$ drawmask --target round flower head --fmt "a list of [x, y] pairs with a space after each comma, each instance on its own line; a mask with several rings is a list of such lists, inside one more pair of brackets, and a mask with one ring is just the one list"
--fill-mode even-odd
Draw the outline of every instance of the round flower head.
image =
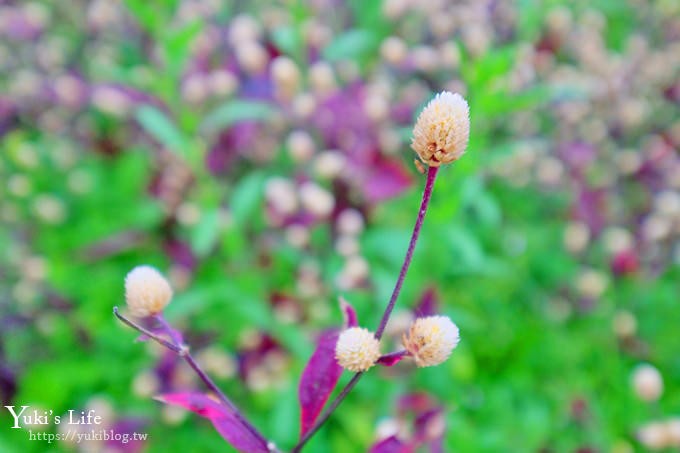
[[403, 335], [403, 343], [406, 350], [414, 357], [417, 367], [425, 367], [438, 365], [445, 361], [459, 342], [459, 329], [447, 316], [432, 316], [431, 317], [419, 318], [414, 321], [411, 325], [408, 332]]
[[632, 382], [633, 388], [638, 398], [644, 401], [657, 401], [663, 392], [663, 379], [657, 368], [649, 364], [639, 364], [634, 370], [632, 374]]
[[125, 279], [125, 296], [128, 306], [133, 314], [140, 317], [146, 317], [160, 313], [170, 301], [172, 297], [172, 290], [167, 280], [155, 268], [145, 265], [136, 267], [128, 273]]
[[411, 147], [425, 164], [435, 167], [452, 162], [460, 158], [468, 145], [470, 125], [468, 103], [458, 94], [445, 91], [436, 95], [434, 99], [430, 101], [420, 114], [414, 127]]
[[373, 333], [364, 328], [356, 327], [352, 327], [344, 331], [340, 334], [337, 342], [335, 355], [338, 362], [342, 367], [354, 372], [359, 372], [367, 370], [377, 361], [380, 356], [380, 345]]

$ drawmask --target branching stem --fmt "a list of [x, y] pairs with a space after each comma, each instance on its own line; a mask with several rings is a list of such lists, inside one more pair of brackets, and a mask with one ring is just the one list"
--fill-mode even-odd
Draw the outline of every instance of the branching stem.
[[248, 430], [254, 436], [262, 441], [263, 443], [268, 444], [268, 442], [244, 416], [241, 412], [205, 372], [195, 360], [191, 354], [188, 346], [184, 344], [179, 333], [170, 326], [164, 318], [160, 315], [155, 316], [165, 334], [173, 341], [169, 341], [163, 337], [149, 330], [126, 317], [119, 312], [118, 307], [114, 307], [113, 310], [115, 316], [125, 324], [134, 329], [172, 351], [182, 358], [195, 372], [208, 389], [217, 396], [220, 400]]
[[[419, 236], [432, 193], [436, 177], [439, 167], [428, 167], [426, 184], [424, 189], [420, 207], [403, 264], [389, 302], [384, 312], [375, 335], [377, 339], [381, 339], [399, 295], [408, 270], [411, 263], [417, 240]], [[320, 428], [350, 392], [358, 382], [363, 373], [356, 373], [353, 377], [331, 403], [318, 418], [315, 423], [292, 450], [291, 453], [297, 453], [301, 451], [304, 446], [309, 440]]]

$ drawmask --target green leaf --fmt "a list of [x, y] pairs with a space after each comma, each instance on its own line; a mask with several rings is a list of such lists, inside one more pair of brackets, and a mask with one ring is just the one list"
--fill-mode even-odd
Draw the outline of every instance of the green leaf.
[[378, 38], [374, 32], [368, 30], [356, 29], [338, 35], [322, 52], [324, 58], [330, 61], [334, 61], [346, 59], [351, 60], [355, 60], [367, 55], [374, 53], [377, 49], [379, 42]]
[[298, 55], [303, 43], [299, 32], [294, 27], [288, 26], [283, 26], [277, 28], [272, 31], [272, 39], [276, 47], [280, 50], [289, 55]]
[[270, 427], [269, 431], [274, 439], [282, 445], [290, 445], [295, 443], [298, 430], [297, 424], [299, 417], [299, 411], [297, 399], [297, 389], [291, 382], [275, 399], [275, 403], [270, 418]]
[[162, 145], [179, 155], [184, 156], [187, 140], [172, 121], [160, 110], [150, 105], [143, 105], [136, 110], [135, 117], [142, 127], [157, 141]]
[[215, 245], [219, 237], [219, 228], [220, 224], [219, 219], [219, 214], [218, 210], [213, 210], [203, 213], [199, 222], [193, 229], [191, 233], [191, 249], [200, 257], [205, 257]]
[[484, 265], [486, 258], [483, 250], [477, 238], [464, 229], [455, 227], [448, 228], [448, 235], [445, 237], [450, 248], [453, 257], [452, 262], [452, 271], [457, 274], [475, 273], [481, 271]]
[[243, 225], [260, 206], [263, 193], [264, 183], [265, 178], [263, 173], [259, 172], [254, 172], [242, 179], [241, 179], [232, 194], [230, 203], [231, 211], [234, 222], [238, 225]]
[[398, 270], [402, 263], [410, 240], [411, 230], [407, 229], [391, 228], [375, 228], [365, 233], [362, 242], [362, 249], [370, 259], [380, 260], [395, 270]]
[[248, 120], [265, 120], [271, 117], [276, 111], [275, 107], [268, 103], [258, 101], [236, 100], [232, 100], [218, 107], [207, 115], [205, 119], [201, 125], [201, 129], [205, 132], [213, 132], [232, 125], [238, 122]]
[[173, 75], [178, 75], [184, 66], [190, 51], [190, 46], [194, 39], [199, 35], [203, 28], [203, 23], [200, 21], [194, 21], [177, 30], [173, 30], [166, 35], [163, 39], [166, 59], [169, 67]]
[[156, 9], [152, 4], [143, 0], [126, 0], [125, 4], [134, 17], [139, 23], [143, 29], [152, 34], [155, 30], [161, 18], [157, 15]]

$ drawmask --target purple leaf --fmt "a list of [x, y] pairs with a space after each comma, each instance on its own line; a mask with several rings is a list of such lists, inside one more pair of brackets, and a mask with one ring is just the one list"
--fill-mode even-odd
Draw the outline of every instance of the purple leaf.
[[593, 189], [582, 187], [579, 192], [573, 208], [573, 216], [586, 224], [594, 235], [598, 235], [604, 227], [606, 223], [605, 215], [607, 203], [607, 192], [603, 189]]
[[382, 440], [373, 445], [370, 450], [370, 453], [409, 453], [413, 451], [413, 448], [403, 442], [393, 435]]
[[574, 142], [564, 143], [558, 147], [557, 153], [568, 166], [577, 172], [581, 172], [587, 168], [597, 157], [597, 148], [591, 144], [585, 142], [578, 141]]
[[400, 414], [403, 415], [407, 413], [420, 414], [425, 413], [435, 407], [435, 404], [431, 397], [426, 393], [422, 392], [414, 392], [401, 396], [398, 400], [397, 405], [397, 409]]
[[347, 328], [354, 327], [358, 326], [358, 321], [355, 309], [351, 305], [348, 301], [341, 296], [339, 299], [340, 308], [342, 312], [344, 321], [344, 327]]
[[173, 238], [167, 240], [163, 245], [164, 250], [167, 256], [179, 267], [191, 272], [197, 267], [197, 259], [189, 244], [180, 240]]
[[443, 438], [443, 436], [441, 436], [436, 439], [429, 442], [429, 449], [430, 453], [444, 453]]
[[364, 178], [362, 190], [366, 199], [369, 203], [377, 203], [397, 196], [410, 187], [412, 183], [412, 178], [410, 174], [399, 161], [380, 158], [371, 166], [366, 168], [367, 173]]
[[135, 439], [133, 435], [135, 432], [139, 433], [144, 431], [146, 426], [145, 422], [140, 419], [123, 419], [121, 420], [117, 420], [113, 426], [111, 427], [115, 433], [119, 433], [129, 438], [127, 439], [124, 437], [117, 437], [109, 439], [106, 443], [111, 450], [121, 453], [139, 453], [143, 451], [147, 440]]
[[414, 310], [415, 317], [426, 317], [436, 315], [438, 312], [438, 298], [435, 290], [433, 287], [429, 287], [423, 294], [418, 304]]
[[155, 398], [159, 401], [168, 404], [182, 407], [210, 420], [217, 431], [228, 443], [241, 452], [250, 453], [269, 453], [266, 440], [258, 434], [253, 432], [237, 415], [234, 411], [203, 394], [187, 392], [181, 393], [165, 394]]
[[380, 357], [377, 361], [378, 364], [389, 367], [393, 366], [400, 362], [404, 358], [408, 355], [406, 351], [398, 351], [392, 353], [386, 354]]
[[419, 442], [426, 443], [436, 443], [443, 438], [446, 426], [443, 412], [441, 408], [438, 407], [419, 414], [414, 421], [415, 437]]
[[335, 328], [322, 333], [317, 341], [317, 346], [302, 374], [298, 390], [298, 394], [301, 408], [301, 438], [311, 428], [333, 390], [342, 372], [342, 368], [337, 363], [335, 356], [335, 348], [339, 333]]

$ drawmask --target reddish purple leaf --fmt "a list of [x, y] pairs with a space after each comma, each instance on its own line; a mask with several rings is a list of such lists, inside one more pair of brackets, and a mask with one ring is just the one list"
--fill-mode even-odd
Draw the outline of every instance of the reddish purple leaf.
[[[133, 435], [136, 432], [144, 432], [147, 424], [141, 419], [132, 419], [128, 418], [115, 421], [115, 423], [110, 427], [115, 432], [124, 435], [120, 437], [112, 437], [108, 440], [104, 442], [110, 450], [122, 453], [141, 453], [144, 449], [146, 441], [144, 440], [135, 439]], [[123, 436], [127, 435], [127, 439]]]
[[604, 227], [606, 223], [605, 215], [607, 203], [607, 192], [603, 189], [592, 189], [585, 187], [579, 189], [575, 204], [572, 208], [574, 218], [585, 223], [594, 235], [598, 235]]
[[421, 414], [434, 408], [436, 404], [428, 394], [423, 392], [414, 392], [401, 396], [398, 400], [397, 405], [397, 409], [400, 415], [403, 415], [407, 413]]
[[618, 277], [634, 273], [639, 269], [639, 263], [637, 251], [629, 250], [624, 250], [614, 255], [610, 262], [610, 266], [613, 273]]
[[429, 442], [429, 449], [430, 453], [444, 453], [444, 447], [443, 436], [441, 436], [436, 439]]
[[435, 444], [443, 439], [446, 425], [444, 415], [441, 408], [438, 407], [419, 414], [414, 421], [415, 437], [419, 443], [430, 443]]
[[181, 393], [165, 394], [155, 398], [159, 401], [168, 404], [182, 407], [210, 420], [220, 435], [231, 445], [238, 450], [245, 453], [269, 453], [266, 440], [260, 435], [249, 428], [237, 415], [234, 411], [203, 394], [187, 392], [189, 393]]
[[414, 451], [413, 447], [406, 444], [393, 435], [382, 440], [373, 445], [370, 450], [370, 453], [410, 453]]
[[341, 295], [339, 301], [340, 307], [343, 315], [344, 323], [344, 328], [354, 327], [358, 326], [358, 321], [355, 309], [351, 305], [350, 303], [345, 300]]
[[386, 354], [380, 357], [377, 361], [378, 364], [389, 367], [394, 366], [407, 356], [407, 351], [398, 351], [392, 353]]
[[322, 333], [317, 341], [317, 346], [302, 374], [299, 386], [298, 393], [301, 409], [301, 438], [311, 428], [333, 390], [342, 372], [342, 368], [337, 363], [335, 356], [335, 349], [339, 333], [337, 329], [331, 329]]
[[558, 147], [557, 152], [567, 166], [577, 172], [582, 172], [591, 164], [593, 160], [597, 158], [597, 149], [594, 145], [584, 142], [577, 141], [575, 142], [563, 143]]
[[369, 203], [377, 203], [399, 195], [411, 186], [412, 182], [411, 174], [407, 171], [401, 162], [394, 160], [380, 159], [368, 168], [363, 183], [363, 192], [366, 199]]
[[438, 299], [436, 291], [434, 287], [430, 287], [423, 293], [420, 300], [418, 304], [414, 309], [414, 313], [416, 317], [424, 317], [436, 315], [438, 312]]

